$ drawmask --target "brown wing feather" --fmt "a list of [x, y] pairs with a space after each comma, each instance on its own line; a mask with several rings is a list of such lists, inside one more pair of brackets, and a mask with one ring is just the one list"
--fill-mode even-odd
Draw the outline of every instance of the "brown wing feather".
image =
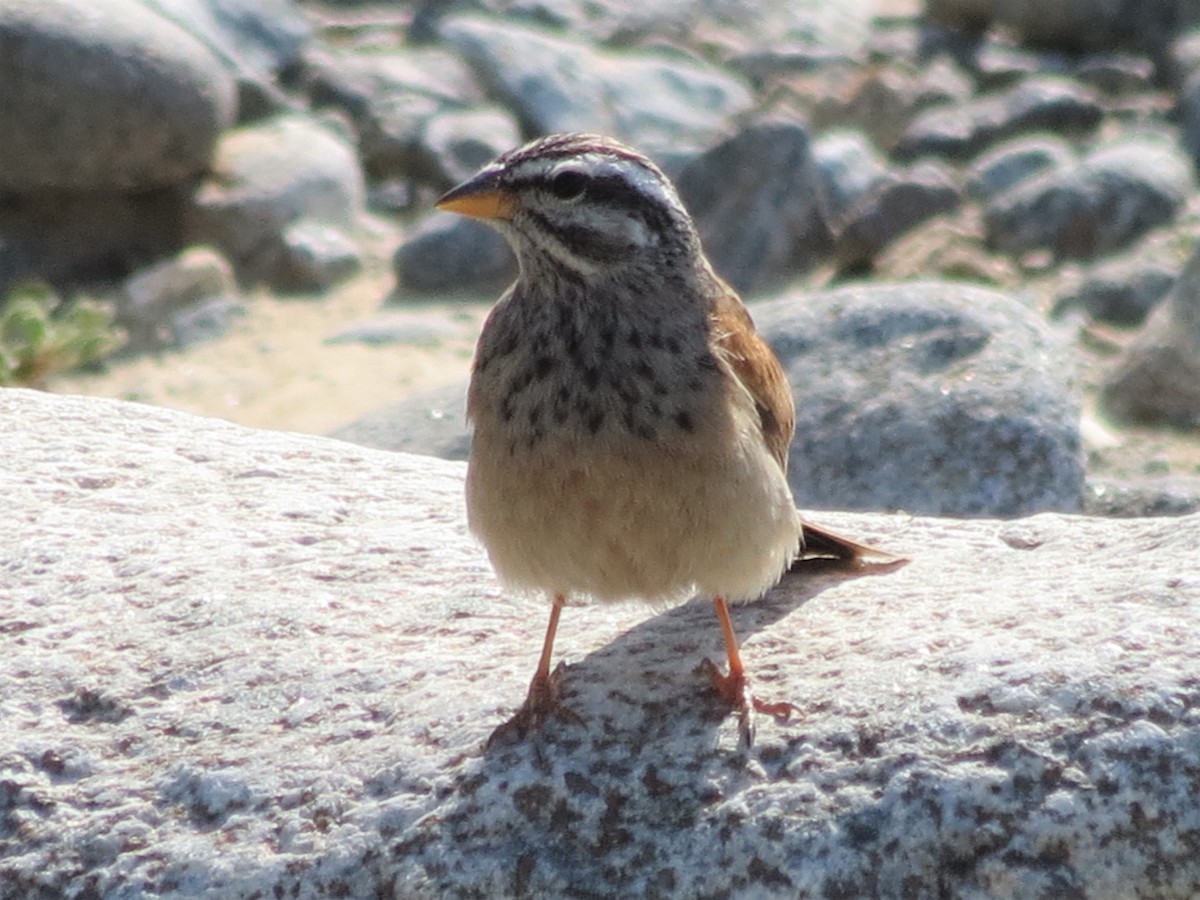
[[875, 546], [861, 542], [826, 527], [803, 521], [803, 542], [801, 553], [791, 566], [791, 571], [796, 571], [805, 565], [815, 562], [830, 562], [859, 569], [868, 568], [877, 571], [889, 570], [908, 562], [908, 559]]
[[786, 472], [789, 447], [795, 426], [795, 411], [793, 397], [783, 369], [773, 352], [757, 333], [749, 312], [730, 286], [721, 281], [722, 290], [716, 297], [712, 317], [714, 349], [729, 365], [733, 372], [755, 401], [758, 410], [764, 442], [781, 467]]
[[[714, 349], [727, 363], [755, 401], [758, 410], [764, 442], [786, 474], [788, 453], [795, 426], [794, 400], [784, 370], [773, 352], [757, 333], [750, 314], [731, 287], [721, 282], [723, 289], [716, 298], [712, 315]], [[887, 570], [904, 563], [906, 559], [871, 545], [860, 542], [827, 528], [805, 521], [803, 525], [803, 550], [794, 565], [820, 560]]]

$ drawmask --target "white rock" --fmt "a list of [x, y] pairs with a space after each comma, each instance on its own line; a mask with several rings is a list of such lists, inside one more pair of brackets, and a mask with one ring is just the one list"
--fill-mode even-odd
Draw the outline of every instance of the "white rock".
[[1200, 687], [1194, 653], [1200, 644], [1200, 518], [1100, 520], [1044, 515], [1013, 524], [831, 514], [831, 524], [914, 558], [894, 573], [852, 579], [828, 572], [794, 578], [735, 616], [760, 694], [798, 702], [803, 712], [791, 722], [761, 721], [755, 748], [739, 753], [736, 725], [708, 692], [697, 661], [722, 652], [710, 606], [703, 599], [675, 609], [569, 607], [559, 632], [567, 698], [585, 724], [552, 724], [523, 744], [484, 749], [484, 738], [522, 699], [548, 612], [541, 600], [504, 597], [464, 526], [461, 464], [373, 451], [326, 439], [252, 430], [143, 406], [9, 389], [0, 393], [7, 526], [0, 537], [0, 896], [186, 897], [821, 896], [1190, 896], [1200, 880]]

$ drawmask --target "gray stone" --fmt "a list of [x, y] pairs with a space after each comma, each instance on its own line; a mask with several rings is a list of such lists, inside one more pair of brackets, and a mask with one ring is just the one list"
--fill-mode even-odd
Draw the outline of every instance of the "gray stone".
[[305, 218], [289, 224], [282, 233], [282, 252], [272, 281], [277, 288], [288, 291], [317, 292], [325, 291], [355, 274], [362, 268], [362, 250], [342, 229], [321, 221]]
[[429, 216], [396, 250], [392, 260], [397, 282], [394, 299], [399, 300], [407, 293], [424, 294], [452, 292], [477, 292], [502, 286], [514, 278], [518, 269], [515, 256], [503, 237], [484, 223], [445, 213], [436, 212]]
[[[440, 315], [431, 315], [425, 312], [390, 311], [377, 314], [366, 319], [350, 323], [323, 341], [329, 345], [359, 343], [371, 346], [404, 345], [437, 345], [446, 339], [459, 334], [459, 329]], [[401, 448], [383, 447], [380, 449], [405, 449]], [[367, 446], [378, 446], [368, 442]]]
[[1073, 300], [1086, 311], [1091, 318], [1122, 326], [1139, 326], [1168, 293], [1176, 280], [1178, 271], [1165, 262], [1141, 259], [1138, 255], [1131, 254], [1105, 260], [1094, 266], [1085, 276]]
[[1139, 0], [1133, 3], [1110, 0], [954, 0], [925, 0], [925, 12], [933, 20], [978, 31], [997, 28], [1016, 34], [1029, 44], [1071, 51], [1130, 49], [1162, 53], [1178, 32], [1200, 22], [1200, 10], [1192, 0]]
[[417, 152], [426, 158], [421, 169], [438, 188], [447, 189], [465, 180], [502, 153], [524, 143], [516, 119], [507, 111], [497, 106], [483, 106], [460, 111], [452, 110], [439, 114], [430, 120], [419, 136]]
[[1172, 219], [1194, 187], [1190, 162], [1172, 143], [1154, 136], [1132, 137], [1106, 143], [1074, 165], [1055, 169], [1021, 182], [1011, 190], [994, 196], [985, 209], [984, 220], [989, 246], [1012, 254], [1038, 249], [1050, 249], [1057, 257], [1089, 258], [1118, 250], [1154, 227]]
[[835, 49], [804, 43], [802, 44], [770, 47], [738, 53], [724, 62], [727, 66], [750, 81], [757, 90], [776, 80], [798, 74], [805, 74], [835, 67], [857, 65], [859, 60]]
[[210, 248], [196, 247], [138, 272], [125, 281], [116, 297], [117, 321], [127, 332], [129, 349], [139, 351], [194, 344], [205, 338], [215, 338], [223, 334], [229, 323], [228, 313], [240, 306], [240, 297], [231, 266], [221, 255]]
[[[870, 36], [879, 7], [874, 0], [847, 0], [834, 4], [818, 0], [795, 0], [782, 4], [774, 0], [747, 0], [734, 4], [704, 0], [690, 0], [688, 16], [684, 21], [684, 26], [703, 25], [716, 34], [727, 28], [726, 22], [735, 21], [738, 29], [752, 45], [763, 49], [787, 45], [805, 47], [811, 51], [856, 56]], [[644, 4], [631, 0], [628, 5], [635, 9], [656, 8], [659, 4]]]
[[954, 62], [951, 54], [938, 54], [919, 70], [918, 87], [916, 98], [918, 108], [922, 109], [948, 103], [961, 104], [970, 100], [976, 89], [973, 75]]
[[861, 132], [879, 148], [891, 152], [919, 111], [941, 105], [960, 105], [970, 100], [975, 90], [974, 83], [962, 69], [946, 58], [940, 58], [914, 72], [906, 66], [882, 65], [864, 67], [861, 63], [847, 69], [831, 86], [819, 94], [817, 104], [811, 114], [810, 123], [816, 132], [838, 129]]
[[1146, 56], [1128, 54], [1110, 53], [1089, 55], [1080, 60], [1072, 70], [1075, 78], [1109, 95], [1118, 97], [1135, 96], [1155, 89], [1156, 64]]
[[924, 13], [931, 21], [975, 33], [983, 32], [989, 23], [995, 0], [924, 0]]
[[1200, 476], [1170, 476], [1141, 480], [1102, 478], [1089, 481], [1084, 495], [1083, 512], [1088, 515], [1116, 517], [1179, 516], [1200, 511]]
[[837, 259], [842, 266], [851, 267], [868, 264], [890, 244], [899, 237], [932, 217], [953, 211], [961, 205], [962, 193], [955, 174], [934, 161], [921, 161], [906, 169], [890, 173], [846, 212], [837, 235]]
[[19, 195], [6, 195], [0, 205], [0, 295], [18, 281], [32, 278], [62, 284], [117, 282], [148, 261], [176, 253], [183, 242], [182, 222], [190, 202], [189, 193], [176, 187], [156, 190], [127, 192], [113, 190], [83, 191], [42, 190]]
[[228, 0], [143, 2], [119, 0], [99, 5], [68, 0], [0, 0], [0, 115], [6, 134], [0, 145], [0, 289], [32, 277], [67, 286], [117, 282], [142, 264], [178, 251], [182, 243], [182, 222], [194, 181], [209, 165], [217, 135], [234, 121], [237, 101], [228, 48], [219, 35], [195, 26]]
[[1166, 298], [1151, 315], [1104, 382], [1101, 394], [1102, 407], [1111, 415], [1123, 421], [1188, 428], [1200, 428], [1200, 248], [1193, 255]]
[[469, 68], [449, 49], [438, 47], [408, 47], [393, 50], [349, 51], [319, 46], [306, 56], [306, 68], [309, 74], [311, 96], [315, 102], [342, 110], [351, 120], [358, 136], [357, 145], [365, 168], [374, 178], [403, 177], [427, 177], [428, 162], [420, 153], [420, 135], [428, 123], [441, 112], [480, 104], [483, 97]]
[[[864, 48], [867, 60], [871, 64], [896, 60], [905, 64], [922, 57], [922, 51], [929, 46], [927, 36], [931, 34], [950, 32], [945, 28], [930, 28], [918, 17], [906, 14], [912, 10], [896, 12], [900, 9], [897, 4], [890, 4], [890, 9], [882, 15], [877, 14], [880, 8], [876, 6], [876, 14]], [[926, 58], [933, 54], [925, 54]]]
[[994, 147], [972, 162], [966, 173], [968, 190], [973, 197], [986, 200], [1010, 189], [1029, 178], [1042, 172], [1065, 169], [1077, 160], [1069, 142], [1050, 135], [1018, 137]]
[[[773, 51], [786, 58], [800, 52], [853, 55], [870, 36], [877, 5], [875, 0], [842, 0], [834, 5], [822, 0], [791, 0], [787, 4], [772, 0], [740, 0], [736, 3], [710, 0], [660, 0], [651, 4], [640, 0], [604, 0], [600, 2], [561, 0], [552, 3], [505, 0], [485, 0], [477, 4], [497, 16], [520, 17], [562, 32], [585, 36], [597, 43], [613, 46], [645, 44], [659, 40], [703, 37], [705, 44], [721, 50], [757, 51], [761, 56]], [[454, 4], [432, 4], [428, 5], [453, 10]]]
[[286, 231], [295, 223], [305, 219], [347, 229], [357, 226], [364, 208], [365, 186], [354, 149], [344, 137], [313, 119], [301, 116], [283, 116], [232, 131], [221, 138], [212, 173], [197, 193], [189, 226], [191, 240], [216, 246], [230, 258], [242, 280], [287, 283], [291, 255], [287, 248]]
[[[313, 27], [300, 9], [286, 0], [203, 0], [203, 6], [238, 63], [253, 71], [278, 74], [297, 64], [312, 41]], [[171, 7], [186, 8], [186, 0], [172, 0]], [[167, 7], [165, 0], [154, 0], [159, 9]]]
[[238, 112], [240, 121], [251, 121], [291, 107], [295, 103], [284, 94], [279, 85], [280, 76], [298, 63], [312, 39], [313, 29], [297, 5], [289, 0], [153, 0], [148, 5], [207, 46], [236, 80], [238, 89]]
[[216, 340], [228, 333], [234, 319], [245, 314], [246, 308], [241, 300], [230, 297], [214, 297], [184, 309], [172, 316], [169, 323], [172, 344], [179, 348], [185, 348]]
[[525, 133], [536, 134], [565, 131], [597, 131], [622, 139], [653, 155], [661, 153], [695, 153], [720, 137], [734, 116], [749, 110], [754, 98], [745, 83], [736, 76], [679, 53], [660, 51], [610, 51], [547, 29], [472, 15], [448, 17], [441, 25], [441, 35], [471, 65], [492, 99], [516, 113]]
[[399, 215], [414, 208], [417, 204], [421, 204], [423, 209], [427, 204], [427, 200], [414, 182], [408, 179], [394, 178], [369, 184], [367, 195], [367, 207], [373, 212], [389, 215]]
[[1068, 57], [1064, 54], [1032, 49], [1015, 42], [1010, 35], [990, 33], [984, 35], [971, 55], [970, 64], [984, 90], [992, 90], [1008, 86], [1027, 77], [1041, 75], [1067, 75], [1071, 67]]
[[1172, 87], [1178, 89], [1192, 74], [1200, 69], [1200, 27], [1181, 32], [1171, 43], [1168, 54], [1162, 65], [1162, 77]]
[[833, 130], [813, 139], [812, 153], [820, 178], [820, 199], [825, 220], [836, 229], [843, 225], [850, 210], [886, 180], [888, 173], [888, 163], [863, 134], [850, 130]]
[[550, 722], [525, 743], [483, 748], [485, 737], [523, 697], [548, 612], [542, 598], [502, 597], [480, 550], [465, 535], [461, 464], [371, 451], [324, 439], [243, 428], [143, 406], [9, 389], [0, 393], [0, 454], [23, 465], [0, 470], [10, 527], [0, 537], [0, 685], [0, 897], [295, 897], [737, 896], [1192, 897], [1199, 879], [1200, 696], [1194, 658], [1200, 638], [1200, 517], [1117, 521], [1044, 515], [1009, 523], [834, 515], [829, 524], [913, 557], [898, 572], [860, 579], [825, 571], [790, 577], [760, 602], [734, 610], [747, 664], [763, 698], [789, 698], [801, 707], [788, 723], [761, 718], [755, 747], [744, 753], [696, 663], [722, 651], [708, 599], [657, 612], [637, 605], [568, 606], [558, 635], [566, 699], [583, 723]]
[[467, 384], [457, 383], [417, 394], [405, 400], [371, 412], [330, 434], [335, 438], [375, 449], [426, 455], [448, 460], [466, 460], [470, 451], [471, 433], [466, 420]]
[[985, 95], [969, 103], [947, 107], [935, 107], [918, 115], [901, 138], [894, 150], [899, 159], [912, 159], [924, 156], [936, 156], [962, 161], [972, 157], [994, 144], [1024, 132], [1049, 130], [1061, 135], [1078, 135], [1088, 132], [1098, 124], [1102, 116], [1102, 108], [1093, 92], [1070, 80], [1047, 76], [1026, 79], [1007, 91]]
[[109, 0], [100, 6], [88, 0], [0, 0], [0, 119], [4, 124], [4, 139], [0, 141], [0, 192], [24, 193], [46, 188], [91, 191], [148, 189], [179, 184], [198, 176], [207, 166], [219, 133], [234, 121], [235, 83], [211, 49], [147, 5], [133, 0]]
[[1067, 76], [1110, 97], [1133, 97], [1155, 89], [1156, 63], [1147, 55], [1116, 52], [1093, 52], [1081, 54], [1054, 52], [1013, 43], [1013, 38], [987, 35], [971, 59], [981, 84], [990, 89], [1033, 75], [1053, 74]]
[[1181, 87], [1177, 100], [1176, 110], [1182, 135], [1182, 141], [1190, 156], [1194, 166], [1200, 167], [1200, 69], [1189, 75]]
[[831, 247], [831, 237], [821, 205], [821, 178], [814, 159], [807, 129], [799, 123], [768, 122], [750, 126], [696, 158], [675, 179], [681, 198], [694, 219], [707, 254], [715, 269], [739, 291], [748, 291], [804, 271], [825, 260]]
[[955, 283], [918, 283], [845, 288], [800, 296], [787, 296], [753, 307], [754, 318], [786, 368], [797, 402], [797, 425], [790, 456], [789, 476], [800, 507], [902, 510], [920, 514], [1012, 516], [1047, 510], [1074, 511], [1079, 507], [1084, 475], [1077, 402], [1072, 391], [1069, 351], [1056, 340], [1036, 314], [1004, 294]]

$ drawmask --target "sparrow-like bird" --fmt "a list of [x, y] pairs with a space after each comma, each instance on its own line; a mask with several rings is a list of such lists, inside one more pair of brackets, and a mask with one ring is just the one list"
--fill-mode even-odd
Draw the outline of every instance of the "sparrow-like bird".
[[751, 741], [751, 708], [786, 716], [792, 704], [759, 702], [751, 695], [727, 605], [759, 598], [802, 552], [852, 561], [888, 554], [801, 521], [785, 476], [795, 416], [791, 389], [776, 356], [757, 334], [745, 305], [705, 258], [696, 229], [667, 176], [646, 157], [609, 137], [574, 133], [551, 135], [504, 154], [438, 200], [438, 208], [484, 220], [507, 238], [519, 260], [519, 277], [491, 311], [478, 342], [466, 408], [475, 428], [466, 483], [468, 519], [503, 583], [512, 589], [542, 592], [553, 601], [542, 653], [524, 706], [492, 736], [525, 731], [553, 714], [576, 717], [560, 705], [551, 660], [556, 627], [567, 597], [580, 595], [599, 602], [638, 598], [660, 607], [699, 593], [712, 597], [726, 646], [730, 671], [723, 676], [710, 664], [718, 691], [739, 714], [743, 742]]

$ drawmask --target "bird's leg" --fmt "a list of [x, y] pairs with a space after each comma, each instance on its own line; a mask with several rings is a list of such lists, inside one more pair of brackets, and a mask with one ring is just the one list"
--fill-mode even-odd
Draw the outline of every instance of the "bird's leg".
[[489, 747], [502, 737], [512, 733], [519, 738], [552, 716], [575, 722], [582, 721], [574, 712], [561, 704], [558, 687], [562, 669], [562, 664], [552, 672], [550, 668], [556, 631], [565, 599], [564, 594], [555, 594], [540, 659], [524, 703], [514, 716], [495, 730], [487, 741]]
[[799, 708], [788, 702], [771, 703], [757, 699], [752, 694], [741, 658], [736, 636], [726, 601], [720, 595], [714, 598], [714, 605], [725, 643], [729, 665], [729, 672], [726, 676], [707, 658], [705, 663], [715, 687], [722, 698], [739, 716], [739, 731], [743, 746], [748, 747], [752, 744], [754, 732], [752, 717], [752, 710], [769, 714], [778, 719], [787, 719], [792, 712], [799, 712]]

